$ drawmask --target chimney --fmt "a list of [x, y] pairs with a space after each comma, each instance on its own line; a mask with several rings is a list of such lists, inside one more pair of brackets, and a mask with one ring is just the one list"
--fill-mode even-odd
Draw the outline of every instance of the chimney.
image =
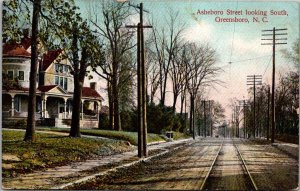
[[94, 90], [96, 90], [96, 82], [91, 82], [90, 84], [90, 88]]

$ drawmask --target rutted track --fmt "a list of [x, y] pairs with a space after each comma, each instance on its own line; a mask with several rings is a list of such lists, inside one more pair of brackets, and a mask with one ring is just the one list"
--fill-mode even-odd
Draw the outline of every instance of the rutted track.
[[221, 139], [215, 139], [210, 138], [203, 140], [195, 140], [193, 143], [174, 152], [171, 152], [160, 158], [149, 161], [145, 163], [140, 163], [136, 165], [118, 172], [99, 177], [92, 181], [73, 186], [67, 189], [100, 189], [119, 190], [123, 189], [128, 190], [144, 189], [165, 190], [184, 190], [199, 189], [199, 188], [204, 180], [206, 175], [210, 168], [211, 164], [215, 158], [216, 154], [218, 153], [223, 140]]
[[202, 139], [198, 139], [177, 150], [155, 159], [140, 163], [117, 171], [106, 175], [97, 177], [89, 181], [74, 185], [67, 189], [79, 189], [138, 190], [152, 189], [155, 190], [192, 190], [197, 189], [220, 190], [257, 190], [258, 188], [264, 190], [276, 190], [276, 188], [284, 188], [280, 190], [287, 190], [295, 187], [296, 183], [295, 178], [295, 161], [280, 153], [271, 146], [264, 144], [258, 144], [252, 141], [246, 141], [238, 139], [230, 140], [232, 139], [210, 138]]
[[251, 175], [241, 154], [238, 148], [235, 144], [232, 139], [225, 139], [218, 152], [207, 174], [205, 179], [200, 188], [202, 191], [203, 189], [214, 190], [218, 189], [225, 190], [257, 190], [257, 187]]

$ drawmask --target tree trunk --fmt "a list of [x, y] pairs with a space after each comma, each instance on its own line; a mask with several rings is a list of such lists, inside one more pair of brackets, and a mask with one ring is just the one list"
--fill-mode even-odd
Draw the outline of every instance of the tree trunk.
[[77, 43], [78, 41], [77, 30], [75, 30], [73, 36], [73, 51], [74, 77], [74, 86], [73, 103], [72, 101], [73, 106], [72, 113], [72, 117], [70, 133], [69, 137], [80, 137], [80, 117], [81, 109], [83, 102], [81, 102], [82, 94], [82, 87], [83, 87], [86, 70], [87, 56], [87, 52], [85, 47], [82, 48], [80, 66], [80, 70], [79, 68], [78, 51], [78, 47]]
[[28, 109], [27, 124], [26, 131], [24, 139], [24, 141], [33, 141], [34, 139], [35, 127], [35, 121], [36, 101], [36, 91], [37, 73], [38, 59], [38, 55], [37, 46], [38, 42], [37, 37], [38, 39], [38, 30], [39, 14], [41, 7], [41, 0], [36, 0], [34, 1], [33, 10], [32, 27], [32, 31], [31, 58], [30, 79], [29, 95], [28, 102]]
[[173, 103], [172, 110], [173, 108], [173, 113], [176, 113], [176, 104], [178, 96], [178, 93], [173, 93]]
[[[185, 99], [185, 97], [183, 96], [181, 96], [181, 101], [180, 112], [180, 116], [182, 116], [183, 112], [183, 106]], [[182, 93], [183, 93], [183, 92], [182, 91]], [[184, 94], [185, 96], [185, 93]]]
[[111, 84], [108, 80], [107, 84], [108, 94], [109, 110], [109, 126], [111, 130], [114, 130], [114, 111], [113, 96], [112, 91]]
[[119, 105], [119, 101], [118, 96], [119, 98], [118, 91], [118, 76], [117, 64], [115, 61], [113, 64], [113, 69], [112, 86], [113, 102], [114, 120], [114, 129], [118, 131], [121, 131], [120, 120]]
[[190, 133], [193, 133], [193, 97], [191, 94], [190, 99]]

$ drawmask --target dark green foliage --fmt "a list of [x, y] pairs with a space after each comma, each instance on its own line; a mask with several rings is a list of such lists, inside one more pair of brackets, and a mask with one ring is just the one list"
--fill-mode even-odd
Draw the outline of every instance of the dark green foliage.
[[124, 131], [128, 131], [137, 132], [137, 116], [135, 112], [128, 110], [130, 111], [121, 111], [120, 115], [121, 119], [122, 128]]
[[108, 130], [110, 129], [109, 124], [109, 116], [106, 114], [100, 113], [99, 116], [99, 129], [103, 129]]
[[[154, 103], [150, 103], [147, 107], [147, 115], [148, 133], [151, 133], [160, 134], [166, 131], [186, 132], [185, 131], [185, 119], [176, 114], [174, 114], [172, 107], [164, 106], [160, 105], [155, 105]], [[121, 113], [121, 119], [122, 127], [124, 131], [131, 131], [136, 132], [137, 130], [137, 114], [136, 110], [130, 110], [122, 112]]]
[[164, 106], [160, 105], [156, 105], [152, 103], [148, 105], [147, 110], [147, 118], [148, 128], [148, 132], [155, 133], [160, 133], [164, 131], [177, 131], [181, 129], [182, 128], [182, 124], [180, 121], [179, 116], [175, 115], [173, 111], [172, 107]]
[[[276, 85], [275, 96], [275, 120], [276, 124], [275, 133], [278, 134], [294, 135], [298, 135], [299, 125], [299, 115], [297, 114], [297, 110], [299, 107], [299, 73], [295, 72], [289, 72], [280, 77], [279, 81]], [[258, 130], [262, 136], [266, 136], [267, 119], [268, 99], [268, 88], [265, 83], [261, 88], [256, 90], [256, 131]], [[253, 97], [250, 101], [250, 108], [246, 110], [247, 125], [248, 131], [254, 131], [253, 126], [254, 126], [253, 113]], [[270, 115], [269, 119], [270, 131], [271, 129], [271, 98], [270, 101]], [[252, 92], [249, 93], [253, 94]]]

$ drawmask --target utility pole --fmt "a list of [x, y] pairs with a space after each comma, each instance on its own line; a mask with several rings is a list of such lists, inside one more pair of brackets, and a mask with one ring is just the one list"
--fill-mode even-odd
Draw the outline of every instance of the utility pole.
[[209, 123], [210, 121], [209, 125], [210, 123], [210, 135], [212, 138], [212, 128], [213, 124], [212, 119], [212, 114], [211, 109], [213, 108], [211, 108], [213, 101], [214, 100], [203, 100], [202, 102], [204, 105], [204, 127], [205, 125], [204, 131], [204, 135], [206, 138], [207, 132], [207, 122], [206, 107], [206, 103], [208, 103], [209, 119], [210, 117]]
[[256, 127], [256, 99], [255, 100], [256, 96], [255, 94], [256, 90], [256, 85], [262, 85], [262, 75], [247, 75], [247, 85], [253, 86], [253, 95], [254, 99], [253, 108], [253, 122], [254, 120], [253, 129], [253, 133], [252, 131], [253, 137], [255, 137]]
[[209, 106], [210, 121], [210, 135], [212, 138], [213, 134], [213, 119], [212, 116], [213, 118], [212, 113], [212, 108], [213, 100], [208, 100]]
[[143, 29], [146, 28], [152, 28], [152, 26], [144, 26], [143, 23], [143, 12], [149, 12], [143, 9], [143, 3], [140, 3], [140, 5], [131, 5], [129, 2], [129, 6], [135, 7], [135, 8], [139, 9], [140, 19], [140, 21], [137, 26], [133, 25], [126, 25], [127, 28], [137, 28], [137, 79], [138, 85], [137, 90], [138, 104], [137, 102], [138, 122], [138, 157], [147, 157], [148, 154], [147, 149], [147, 122], [146, 113], [147, 113], [146, 109], [147, 103], [146, 98], [147, 94], [146, 85], [145, 59], [144, 54], [144, 38]]
[[247, 130], [246, 125], [246, 107], [250, 106], [249, 105], [247, 102], [247, 100], [239, 100], [239, 106], [243, 108], [243, 116], [244, 130], [244, 138], [246, 138], [246, 134]]
[[[287, 38], [276, 38], [276, 36], [283, 36], [288, 34], [286, 33], [276, 33], [276, 31], [285, 31], [288, 29], [286, 28], [280, 29], [276, 29], [274, 26], [272, 30], [262, 30], [262, 32], [272, 32], [272, 34], [262, 34], [262, 36], [271, 36], [274, 38], [268, 39], [261, 39], [263, 40], [272, 41], [272, 43], [263, 43], [260, 45], [272, 45], [273, 49], [273, 56], [272, 54], [273, 60], [272, 79], [272, 93], [271, 104], [272, 112], [271, 119], [272, 129], [271, 138], [271, 142], [274, 143], [275, 131], [275, 46], [278, 45], [283, 44], [287, 44], [287, 43], [280, 40], [287, 40]], [[278, 41], [280, 42], [275, 42]]]
[[241, 107], [237, 106], [236, 107], [235, 113], [236, 112], [235, 116], [236, 118], [235, 117], [236, 123], [236, 137], [240, 138], [239, 137], [239, 112], [240, 108]]
[[204, 137], [206, 137], [206, 102], [204, 99], [202, 102], [204, 105]]
[[269, 128], [270, 124], [269, 126], [270, 116], [270, 87], [268, 84], [268, 101], [267, 106], [268, 104], [267, 117], [267, 141], [269, 141], [269, 130], [270, 132]]

